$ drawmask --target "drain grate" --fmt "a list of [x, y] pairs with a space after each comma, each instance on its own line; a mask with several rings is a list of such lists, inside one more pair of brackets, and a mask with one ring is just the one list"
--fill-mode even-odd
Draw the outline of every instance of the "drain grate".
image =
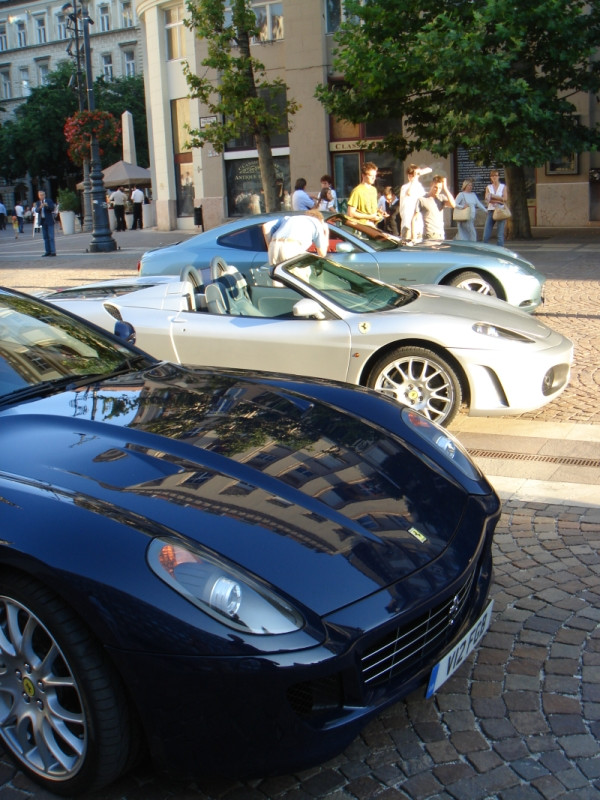
[[600, 459], [588, 458], [582, 458], [536, 454], [526, 454], [514, 452], [486, 450], [469, 449], [469, 454], [475, 458], [490, 458], [512, 460], [551, 463], [576, 467], [588, 467], [600, 469]]

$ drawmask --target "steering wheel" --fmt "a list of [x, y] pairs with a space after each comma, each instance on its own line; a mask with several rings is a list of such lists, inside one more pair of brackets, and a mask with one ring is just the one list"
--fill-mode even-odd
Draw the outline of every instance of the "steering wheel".
[[202, 279], [198, 271], [194, 266], [190, 265], [185, 265], [181, 270], [179, 276], [180, 282], [189, 281], [195, 289], [198, 289], [203, 283]]
[[211, 281], [215, 281], [219, 276], [226, 274], [228, 265], [224, 258], [220, 256], [214, 256], [210, 262], [210, 273]]

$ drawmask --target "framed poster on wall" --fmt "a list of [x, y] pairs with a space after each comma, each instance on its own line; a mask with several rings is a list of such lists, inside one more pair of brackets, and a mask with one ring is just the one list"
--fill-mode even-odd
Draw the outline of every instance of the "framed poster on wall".
[[545, 171], [546, 175], [575, 175], [579, 173], [578, 157], [578, 153], [571, 153], [556, 159], [546, 162], [546, 167]]

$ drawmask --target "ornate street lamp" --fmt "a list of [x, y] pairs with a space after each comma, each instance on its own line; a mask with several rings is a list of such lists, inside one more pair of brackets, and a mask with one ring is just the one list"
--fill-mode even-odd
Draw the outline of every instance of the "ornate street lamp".
[[[66, 51], [68, 55], [75, 58], [76, 64], [76, 86], [78, 97], [78, 108], [80, 112], [85, 111], [85, 92], [83, 82], [82, 57], [82, 47], [80, 43], [80, 36], [79, 17], [77, 5], [77, 0], [62, 5], [62, 11], [66, 13], [68, 18], [67, 29], [72, 35], [73, 39], [69, 44]], [[88, 233], [92, 231], [92, 211], [91, 196], [90, 163], [89, 156], [83, 160], [83, 179], [84, 191], [83, 195], [84, 205], [83, 231]], [[73, 42], [75, 46], [75, 57], [72, 52]]]
[[[93, 133], [91, 137], [90, 156], [90, 171], [92, 218], [93, 226], [89, 252], [107, 252], [116, 250], [117, 245], [111, 234], [101, 165], [99, 144], [97, 136]], [[87, 105], [90, 112], [95, 111], [95, 103], [93, 87], [93, 77], [91, 57], [89, 25], [94, 23], [89, 16], [87, 2], [80, 2], [81, 11], [77, 12], [76, 19], [81, 16], [83, 28], [83, 41], [85, 60], [85, 70], [87, 93]]]

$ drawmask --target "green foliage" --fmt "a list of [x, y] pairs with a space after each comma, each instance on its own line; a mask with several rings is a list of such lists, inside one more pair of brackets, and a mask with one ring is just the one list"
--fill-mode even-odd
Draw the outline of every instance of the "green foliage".
[[28, 171], [31, 176], [39, 176], [53, 174], [64, 180], [73, 169], [67, 155], [67, 149], [63, 131], [65, 119], [77, 110], [78, 104], [76, 93], [69, 88], [69, 82], [73, 74], [73, 66], [67, 62], [62, 62], [55, 71], [49, 74], [45, 84], [32, 89], [31, 94], [16, 110], [14, 123], [10, 128], [13, 175], [24, 176]]
[[600, 88], [600, 62], [593, 58], [600, 40], [600, 3], [575, 0], [540, 0], [535, 3], [518, 3], [513, 0], [383, 0], [365, 3], [347, 0], [345, 9], [355, 16], [343, 25], [336, 38], [335, 66], [347, 81], [343, 85], [319, 86], [316, 94], [331, 114], [354, 122], [403, 116], [404, 131], [387, 138], [385, 147], [403, 159], [415, 150], [427, 149], [444, 156], [459, 146], [468, 148], [479, 162], [519, 166], [538, 166], [559, 154], [596, 149], [600, 144], [600, 130], [580, 124], [572, 96], [579, 91], [596, 93]]
[[69, 189], [58, 189], [57, 200], [60, 211], [71, 211], [77, 213], [80, 211], [80, 204], [78, 195], [73, 191]]
[[201, 129], [189, 130], [189, 147], [201, 147], [207, 142], [211, 143], [217, 152], [223, 152], [228, 141], [249, 135], [253, 137], [258, 151], [263, 186], [267, 208], [275, 208], [275, 176], [270, 145], [270, 136], [289, 129], [288, 119], [300, 108], [295, 101], [286, 99], [282, 115], [275, 99], [289, 89], [281, 79], [267, 80], [264, 64], [252, 56], [250, 46], [251, 38], [259, 36], [251, 0], [188, 0], [187, 7], [191, 16], [187, 24], [207, 45], [207, 55], [200, 63], [208, 69], [201, 75], [193, 74], [188, 65], [184, 68], [191, 96], [200, 100], [217, 118], [216, 122]]
[[[33, 88], [31, 94], [15, 111], [15, 118], [5, 123], [0, 129], [0, 174], [7, 179], [21, 177], [28, 173], [34, 177], [55, 176], [63, 183], [69, 183], [69, 177], [80, 174], [68, 157], [64, 129], [65, 121], [79, 109], [77, 93], [73, 88], [74, 64], [64, 60], [48, 77], [45, 85]], [[148, 163], [148, 142], [143, 83], [143, 76], [117, 79], [108, 85], [103, 79], [98, 79], [93, 86], [96, 109], [110, 111], [119, 120], [124, 108], [133, 113], [138, 163]], [[102, 165], [106, 166], [122, 158], [122, 143], [120, 139], [117, 144], [107, 148], [102, 158]]]

